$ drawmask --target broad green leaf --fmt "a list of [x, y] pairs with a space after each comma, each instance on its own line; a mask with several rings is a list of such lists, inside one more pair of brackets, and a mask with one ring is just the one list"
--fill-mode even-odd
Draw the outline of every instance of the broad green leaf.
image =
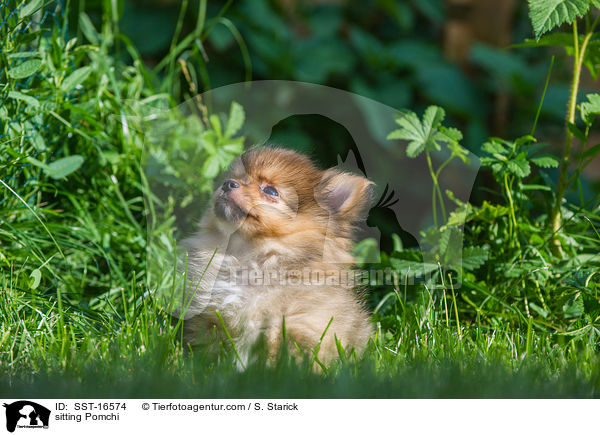
[[457, 252], [462, 248], [462, 234], [460, 230], [456, 227], [448, 227], [443, 231], [439, 240], [439, 251], [442, 255], [446, 255], [450, 253]]
[[569, 299], [569, 301], [562, 307], [563, 311], [563, 315], [565, 319], [579, 317], [584, 314], [584, 305], [583, 300], [578, 293]]
[[33, 126], [31, 122], [25, 120], [24, 127], [24, 132], [29, 139], [29, 140], [36, 149], [38, 151], [43, 151], [47, 149], [46, 143], [43, 136], [38, 129]]
[[530, 161], [540, 167], [547, 168], [553, 168], [558, 167], [559, 162], [557, 158], [549, 154], [543, 154], [545, 155], [540, 155], [530, 158]]
[[226, 151], [231, 154], [236, 155], [241, 154], [243, 151], [243, 140], [241, 140], [236, 142], [232, 142], [222, 145], [222, 149]]
[[42, 65], [42, 61], [39, 59], [31, 59], [22, 63], [15, 67], [11, 68], [8, 72], [9, 77], [14, 79], [18, 79], [25, 78], [30, 76], [39, 70]]
[[438, 129], [445, 117], [445, 112], [442, 108], [435, 106], [429, 106], [426, 110], [423, 116], [423, 125], [430, 133]]
[[538, 39], [525, 39], [522, 43], [514, 45], [513, 47], [535, 47], [552, 46], [561, 47], [566, 50], [568, 55], [573, 55], [573, 43], [574, 37], [572, 33], [562, 32], [554, 32], [549, 34], [545, 35]]
[[586, 96], [588, 101], [580, 104], [581, 117], [584, 122], [589, 125], [591, 124], [594, 116], [596, 115], [600, 115], [600, 94], [587, 94]]
[[54, 179], [64, 179], [68, 175], [80, 168], [84, 161], [83, 157], [79, 155], [73, 155], [71, 156], [65, 157], [55, 161], [47, 165], [44, 169], [47, 175]]
[[485, 142], [482, 146], [482, 150], [490, 154], [506, 154], [507, 152], [506, 148], [501, 144], [493, 141], [488, 141], [490, 142]]
[[425, 148], [424, 143], [422, 142], [417, 141], [413, 141], [408, 144], [408, 145], [406, 149], [406, 153], [408, 157], [413, 158], [418, 156]]
[[41, 281], [41, 277], [42, 275], [40, 269], [36, 269], [31, 272], [30, 276], [31, 280], [29, 285], [30, 289], [34, 290], [37, 289]]
[[232, 102], [224, 136], [227, 138], [231, 137], [239, 131], [243, 124], [245, 119], [245, 116], [243, 108], [241, 105], [234, 101]]
[[86, 66], [73, 71], [69, 76], [65, 78], [61, 85], [61, 89], [66, 92], [70, 91], [72, 89], [83, 82], [89, 75], [92, 71], [92, 68], [90, 66]]
[[473, 211], [474, 207], [470, 204], [466, 204], [462, 206], [451, 212], [443, 229], [450, 226], [456, 226], [463, 225], [469, 218]]
[[396, 121], [402, 128], [391, 132], [387, 137], [389, 139], [409, 140], [410, 142], [407, 148], [406, 152], [409, 157], [415, 157], [421, 153], [425, 149], [424, 136], [423, 130], [420, 122], [416, 114], [412, 112], [404, 114], [400, 119], [399, 117]]
[[461, 131], [455, 128], [448, 128], [441, 126], [439, 127], [440, 133], [440, 138], [444, 138], [447, 139], [447, 142], [453, 141], [455, 142], [459, 142], [463, 139], [463, 135]]
[[23, 5], [19, 11], [19, 18], [22, 19], [26, 17], [27, 17], [35, 12], [42, 6], [43, 2], [43, 0], [30, 0]]
[[564, 23], [574, 21], [576, 18], [584, 16], [590, 6], [590, 0], [528, 0], [529, 8], [529, 14], [536, 38], [538, 38], [543, 34]]
[[471, 246], [473, 247], [466, 247], [462, 252], [462, 267], [466, 270], [472, 271], [478, 268], [485, 263], [488, 258], [489, 251], [487, 247]]
[[531, 171], [529, 163], [525, 157], [525, 153], [520, 153], [516, 158], [507, 162], [507, 167], [510, 172], [522, 178], [530, 174]]
[[212, 179], [216, 177], [220, 171], [220, 167], [218, 155], [212, 155], [207, 158], [203, 165], [202, 169], [202, 173], [204, 177]]
[[401, 129], [392, 131], [387, 137], [389, 139], [398, 139], [410, 141], [406, 149], [406, 153], [408, 157], [412, 158], [416, 157], [425, 150], [430, 151], [440, 150], [440, 146], [438, 142], [451, 142], [451, 137], [458, 137], [457, 130], [450, 131], [449, 136], [440, 132], [439, 129], [445, 116], [445, 112], [442, 108], [435, 106], [429, 106], [424, 113], [422, 123], [414, 112], [407, 112], [395, 121], [401, 126]]
[[213, 155], [217, 153], [216, 146], [218, 139], [217, 134], [212, 130], [208, 130], [201, 134], [200, 143], [205, 150], [206, 150], [208, 154]]
[[17, 91], [11, 91], [8, 93], [8, 97], [11, 98], [18, 100], [23, 101], [29, 105], [36, 108], [40, 106], [40, 104], [36, 98], [35, 100], [35, 98]]
[[438, 265], [431, 263], [425, 263], [417, 261], [413, 261], [401, 259], [390, 257], [390, 263], [393, 268], [402, 274], [402, 279], [404, 276], [411, 277], [419, 277], [424, 275], [429, 274], [438, 270]]

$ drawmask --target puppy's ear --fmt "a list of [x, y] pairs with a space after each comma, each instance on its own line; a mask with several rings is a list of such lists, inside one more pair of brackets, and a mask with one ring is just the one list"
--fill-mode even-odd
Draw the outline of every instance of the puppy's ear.
[[374, 183], [364, 177], [350, 173], [341, 172], [335, 169], [330, 169], [325, 172], [322, 180], [317, 189], [317, 199], [320, 205], [326, 208], [338, 219], [354, 222], [364, 218], [372, 201], [372, 187]]

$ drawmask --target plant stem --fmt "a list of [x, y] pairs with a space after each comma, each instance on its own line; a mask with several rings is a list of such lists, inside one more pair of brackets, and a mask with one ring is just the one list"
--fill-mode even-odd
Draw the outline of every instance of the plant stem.
[[516, 231], [517, 226], [515, 213], [514, 208], [514, 204], [510, 188], [508, 182], [508, 178], [507, 174], [504, 174], [504, 184], [507, 195], [509, 206], [511, 219], [511, 223], [509, 227], [509, 237], [512, 239], [514, 231]]
[[577, 101], [581, 72], [587, 46], [592, 36], [596, 21], [590, 30], [585, 36], [580, 49], [577, 22], [575, 19], [573, 25], [574, 49], [574, 63], [570, 97], [566, 123], [566, 138], [560, 170], [556, 197], [551, 214], [550, 221], [554, 234], [552, 242], [556, 251], [559, 256], [563, 257], [564, 255], [560, 241], [557, 236], [562, 225], [561, 204], [565, 194], [570, 184], [568, 178], [568, 169], [570, 161], [573, 139], [573, 134], [569, 128], [569, 124], [573, 124], [575, 120]]
[[432, 195], [432, 203], [434, 226], [438, 227], [437, 226], [437, 214], [436, 195], [440, 203], [440, 209], [443, 221], [445, 221], [446, 217], [445, 208], [443, 198], [440, 187], [439, 188], [438, 178], [439, 170], [437, 174], [433, 168], [433, 166], [429, 152], [427, 152], [426, 156], [428, 167], [433, 184]]

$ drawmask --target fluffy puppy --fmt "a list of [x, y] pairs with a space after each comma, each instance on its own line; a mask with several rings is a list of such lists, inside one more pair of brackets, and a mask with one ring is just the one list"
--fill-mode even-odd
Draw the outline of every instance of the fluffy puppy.
[[247, 362], [250, 350], [260, 337], [264, 336], [271, 357], [275, 356], [285, 335], [289, 348], [309, 352], [321, 341], [318, 354], [319, 361], [328, 362], [337, 356], [336, 337], [346, 350], [363, 351], [372, 332], [368, 314], [354, 286], [353, 258], [351, 254], [353, 225], [366, 215], [371, 199], [371, 182], [364, 177], [331, 169], [321, 171], [304, 155], [285, 149], [268, 147], [251, 149], [233, 164], [225, 182], [215, 190], [211, 208], [201, 222], [199, 232], [183, 242], [187, 250], [187, 298], [180, 316], [184, 317], [184, 340], [192, 344], [204, 343], [211, 334], [223, 332], [219, 315], [232, 338], [243, 363]]

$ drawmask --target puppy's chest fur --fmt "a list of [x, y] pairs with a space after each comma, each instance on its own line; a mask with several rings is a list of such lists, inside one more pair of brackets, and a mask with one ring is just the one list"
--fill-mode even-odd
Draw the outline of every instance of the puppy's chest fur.
[[275, 354], [282, 341], [284, 318], [287, 338], [308, 352], [318, 343], [326, 330], [319, 356], [325, 360], [332, 359], [336, 353], [334, 335], [346, 346], [362, 351], [371, 332], [367, 314], [346, 275], [351, 257], [331, 240], [326, 240], [323, 244], [322, 252], [318, 259], [308, 259], [300, 243], [264, 241], [259, 247], [233, 239], [225, 247], [209, 236], [201, 234], [185, 241], [188, 251], [189, 289], [194, 293], [186, 313], [187, 339], [192, 343], [201, 343], [207, 340], [211, 332], [221, 330], [219, 313], [242, 358], [247, 361], [251, 346], [263, 335], [271, 354]]

